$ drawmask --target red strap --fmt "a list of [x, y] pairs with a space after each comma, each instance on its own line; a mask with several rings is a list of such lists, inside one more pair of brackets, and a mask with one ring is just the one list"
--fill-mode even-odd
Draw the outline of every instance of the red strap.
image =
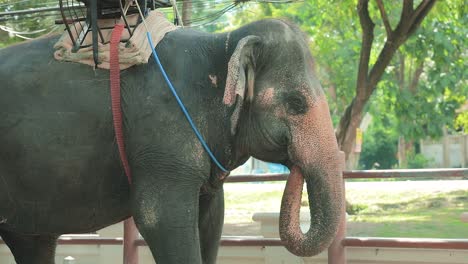
[[131, 177], [131, 173], [126, 154], [125, 149], [123, 137], [122, 124], [121, 98], [120, 91], [120, 79], [119, 54], [119, 46], [124, 25], [122, 24], [116, 24], [112, 32], [110, 43], [110, 74], [111, 102], [115, 135], [121, 160], [127, 177], [130, 185], [132, 181]]

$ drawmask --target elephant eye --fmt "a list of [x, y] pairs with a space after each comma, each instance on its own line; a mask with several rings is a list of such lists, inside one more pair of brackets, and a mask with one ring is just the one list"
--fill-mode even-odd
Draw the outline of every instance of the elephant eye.
[[306, 99], [302, 94], [301, 92], [297, 91], [293, 91], [284, 94], [284, 101], [286, 105], [286, 109], [288, 114], [295, 115], [304, 114], [307, 112], [308, 108]]

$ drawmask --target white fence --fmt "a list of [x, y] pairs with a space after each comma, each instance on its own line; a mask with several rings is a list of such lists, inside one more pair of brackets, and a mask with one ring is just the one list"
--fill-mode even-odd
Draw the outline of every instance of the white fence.
[[468, 166], [468, 135], [447, 135], [437, 141], [433, 140], [421, 140], [421, 152], [425, 157], [429, 159], [428, 167], [439, 168], [464, 168]]

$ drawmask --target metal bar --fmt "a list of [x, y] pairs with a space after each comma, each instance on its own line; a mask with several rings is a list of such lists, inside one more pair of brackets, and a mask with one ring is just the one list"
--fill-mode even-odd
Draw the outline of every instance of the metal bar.
[[[0, 12], [0, 16], [9, 16], [20, 15], [33, 14], [43, 12], [55, 11], [59, 11], [62, 9], [59, 7], [52, 7], [50, 8], [40, 8], [24, 10], [10, 11], [4, 12]], [[63, 7], [64, 9], [79, 8], [84, 8], [86, 7], [79, 5], [75, 5], [77, 6], [71, 6]]]
[[[65, 27], [67, 31], [72, 42], [73, 46], [76, 46], [76, 42], [75, 38], [74, 38], [70, 28], [69, 23], [65, 23]], [[59, 7], [61, 15], [63, 21], [66, 21], [66, 17], [64, 13], [63, 0], [60, 0], [59, 3]]]
[[[357, 179], [361, 178], [365, 179], [372, 178], [409, 178], [432, 177], [438, 177], [442, 178], [453, 177], [455, 178], [468, 177], [468, 168], [456, 168], [452, 169], [421, 169], [399, 170], [363, 170], [343, 171], [343, 179]], [[237, 175], [229, 176], [226, 180], [226, 182], [234, 183], [247, 182], [279, 181], [285, 181], [289, 174], [265, 174], [261, 175], [257, 174], [246, 174], [244, 175]]]
[[[230, 246], [228, 247], [241, 246], [245, 247], [250, 246], [256, 246], [260, 247], [271, 246], [284, 246], [284, 243], [278, 238], [268, 238], [256, 237], [242, 236], [240, 237], [222, 237], [220, 244], [222, 246]], [[139, 246], [147, 246], [147, 245], [145, 241], [146, 240], [140, 239], [136, 241], [136, 245]]]
[[278, 238], [269, 238], [241, 237], [223, 237], [220, 242], [220, 245], [223, 246], [231, 247], [236, 246], [257, 246], [261, 247], [270, 246], [284, 246], [284, 243]]
[[[365, 247], [388, 248], [431, 249], [455, 249], [468, 250], [468, 239], [428, 239], [406, 238], [382, 238], [348, 237], [342, 241], [343, 247]], [[222, 246], [231, 247], [242, 246], [246, 247], [253, 246], [263, 247], [272, 246], [284, 246], [284, 243], [278, 238], [272, 238], [250, 237], [243, 236], [241, 237], [222, 237], [220, 244]], [[147, 246], [146, 242], [142, 239], [139, 239], [134, 243], [138, 246]]]
[[[89, 31], [90, 31], [89, 26], [89, 24], [85, 22], [80, 33], [79, 34], [73, 49], [72, 48], [72, 52], [77, 52], [82, 46], [82, 45], [84, 42]], [[90, 46], [92, 45], [87, 45]], [[76, 30], [76, 27], [75, 28]]]
[[[453, 249], [468, 250], [468, 239], [429, 239], [407, 238], [378, 238], [356, 237], [348, 237], [343, 240], [343, 245], [346, 247], [366, 247], [385, 248], [434, 249]], [[221, 240], [221, 246], [257, 246], [261, 247], [270, 246], [284, 246], [283, 242], [278, 238], [243, 237], [223, 237]], [[58, 245], [123, 245], [123, 238], [58, 238]], [[146, 242], [142, 239], [136, 239], [134, 245], [137, 246], [147, 246]], [[0, 244], [4, 244], [3, 240], [0, 239]]]
[[126, 13], [125, 13], [122, 5], [122, 1], [120, 0], [119, 1], [119, 6], [121, 14], [121, 18], [122, 18], [125, 24], [125, 26], [130, 36], [130, 39], [133, 35], [133, 33], [126, 18]]
[[264, 174], [262, 175], [236, 175], [227, 177], [226, 182], [234, 183], [247, 182], [254, 182], [275, 181], [283, 181], [287, 180], [289, 174]]
[[400, 178], [427, 177], [437, 177], [441, 178], [452, 177], [468, 177], [468, 168], [461, 168], [449, 169], [445, 168], [443, 169], [410, 169], [388, 170], [367, 170], [357, 171], [359, 170], [351, 171], [344, 171], [343, 175], [345, 179], [368, 178]]
[[433, 239], [411, 238], [377, 238], [355, 237], [348, 237], [343, 240], [344, 247], [364, 247], [387, 248], [410, 248], [417, 249], [415, 248], [426, 249], [453, 249], [468, 250], [468, 239]]
[[139, 238], [139, 233], [134, 222], [133, 217], [130, 218], [124, 221], [124, 242], [123, 246], [124, 256], [123, 256], [125, 264], [138, 264], [138, 247], [136, 243], [136, 242]]
[[63, 18], [60, 20], [55, 20], [54, 24], [72, 24], [76, 22], [83, 21], [84, 21], [87, 19], [83, 17], [81, 18], [73, 19], [69, 19]]
[[88, 14], [90, 15], [91, 19], [92, 37], [93, 55], [93, 59], [95, 64], [95, 68], [97, 68], [99, 63], [99, 59], [98, 40], [98, 29], [99, 31], [98, 24], [98, 9], [97, 0], [90, 0], [90, 6]]
[[[123, 238], [69, 238], [65, 237], [65, 238], [60, 237], [57, 241], [59, 245], [122, 245], [123, 243]], [[3, 240], [0, 240], [0, 244], [3, 243]]]

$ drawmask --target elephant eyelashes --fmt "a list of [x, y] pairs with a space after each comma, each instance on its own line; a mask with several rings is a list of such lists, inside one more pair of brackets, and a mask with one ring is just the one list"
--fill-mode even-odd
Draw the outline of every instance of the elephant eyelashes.
[[288, 114], [293, 115], [297, 115], [304, 114], [307, 112], [308, 108], [306, 98], [303, 96], [301, 92], [297, 91], [293, 91], [284, 94], [284, 101], [286, 105], [286, 109]]

